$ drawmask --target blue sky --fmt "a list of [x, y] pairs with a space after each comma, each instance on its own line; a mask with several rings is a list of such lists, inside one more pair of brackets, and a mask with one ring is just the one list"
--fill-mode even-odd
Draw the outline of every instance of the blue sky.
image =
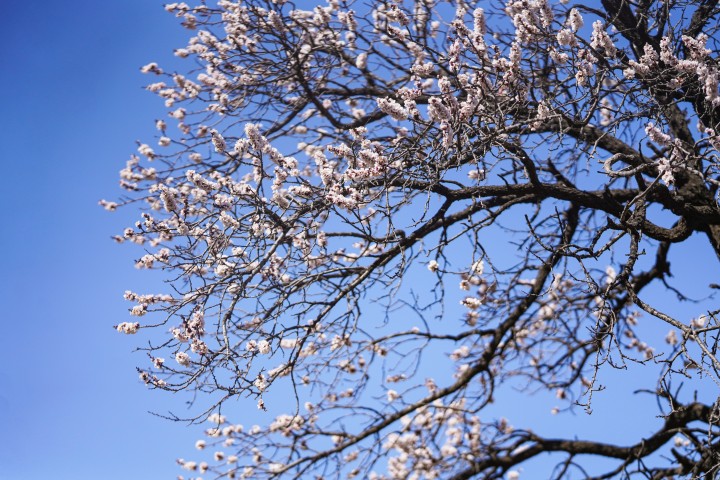
[[139, 71], [140, 65], [156, 59], [173, 60], [172, 49], [182, 44], [187, 34], [158, 2], [148, 0], [51, 2], [2, 1], [4, 22], [0, 51], [2, 106], [1, 124], [3, 183], [0, 199], [4, 212], [0, 248], [4, 254], [0, 293], [3, 343], [0, 353], [0, 480], [31, 480], [49, 478], [93, 479], [172, 478], [179, 472], [172, 462], [192, 448], [196, 432], [149, 415], [147, 410], [166, 411], [173, 405], [182, 410], [182, 404], [168, 395], [154, 395], [139, 382], [133, 366], [144, 362], [140, 354], [130, 354], [137, 338], [118, 335], [111, 326], [127, 319], [124, 289], [155, 290], [151, 277], [134, 270], [132, 261], [140, 251], [110, 241], [133, 216], [130, 211], [111, 214], [97, 206], [98, 199], [118, 196], [117, 174], [136, 147], [135, 140], [153, 135], [153, 119], [161, 114], [159, 102], [142, 88], [147, 80]]
[[[188, 35], [156, 0], [48, 2], [5, 0], [0, 59], [3, 114], [0, 118], [3, 179], [0, 202], [4, 211], [0, 248], [4, 254], [0, 298], [3, 339], [0, 354], [0, 480], [60, 478], [89, 479], [172, 478], [180, 471], [172, 465], [176, 457], [191, 457], [199, 428], [188, 429], [146, 413], [183, 410], [182, 398], [149, 392], [136, 376], [134, 365], [147, 363], [141, 354], [130, 354], [140, 338], [118, 335], [111, 326], [128, 319], [122, 293], [127, 289], [143, 292], [159, 291], [157, 277], [134, 269], [132, 260], [141, 254], [134, 246], [118, 246], [109, 239], [135, 220], [131, 210], [109, 214], [97, 205], [98, 199], [118, 196], [117, 173], [136, 146], [135, 139], [151, 140], [154, 134], [153, 119], [164, 115], [160, 101], [142, 88], [149, 79], [139, 73], [139, 66], [154, 60], [165, 66], [173, 63], [172, 49], [183, 45]], [[700, 258], [716, 261], [703, 242], [694, 242], [696, 258], [685, 252], [675, 265], [681, 269], [679, 284], [698, 273], [694, 263]], [[644, 409], [627, 403], [627, 413], [617, 420], [632, 418]], [[633, 383], [625, 373], [620, 373], [617, 380]], [[535, 414], [529, 405], [519, 413]]]

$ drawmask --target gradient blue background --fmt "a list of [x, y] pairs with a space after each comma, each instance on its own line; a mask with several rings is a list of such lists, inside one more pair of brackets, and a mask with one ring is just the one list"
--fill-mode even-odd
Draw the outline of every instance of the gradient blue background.
[[113, 199], [122, 192], [117, 186], [118, 172], [136, 147], [135, 139], [153, 140], [153, 119], [162, 115], [161, 103], [142, 88], [148, 80], [138, 68], [149, 61], [173, 62], [172, 48], [182, 46], [189, 34], [162, 7], [162, 2], [145, 0], [49, 2], [1, 0], [3, 26], [0, 30], [0, 128], [2, 173], [0, 243], [2, 255], [0, 329], [0, 480], [172, 478], [181, 471], [173, 465], [175, 458], [191, 453], [197, 432], [147, 414], [148, 410], [163, 412], [173, 408], [182, 412], [183, 403], [169, 395], [153, 395], [138, 379], [134, 366], [146, 362], [141, 354], [130, 354], [140, 339], [117, 334], [111, 326], [127, 319], [123, 290], [160, 291], [152, 277], [134, 270], [132, 260], [142, 255], [137, 247], [116, 245], [109, 237], [132, 223], [132, 211], [109, 213], [96, 205], [99, 198]]
[[[2, 272], [0, 276], [0, 476], [1, 480], [172, 478], [182, 472], [172, 464], [177, 457], [197, 458], [193, 445], [201, 428], [186, 428], [151, 415], [146, 412], [183, 411], [182, 397], [149, 392], [136, 376], [134, 365], [147, 363], [142, 354], [130, 354], [141, 338], [118, 335], [111, 326], [128, 319], [122, 291], [160, 292], [157, 276], [133, 269], [133, 259], [142, 255], [136, 246], [118, 246], [109, 239], [136, 219], [131, 210], [107, 213], [96, 204], [101, 197], [112, 200], [121, 193], [117, 186], [118, 173], [139, 139], [150, 143], [155, 133], [152, 120], [166, 115], [160, 101], [142, 88], [150, 79], [139, 73], [139, 66], [154, 60], [166, 67], [176, 63], [171, 50], [184, 45], [189, 33], [154, 0], [43, 2], [3, 0], [3, 27], [0, 31], [0, 90], [2, 97], [0, 124], [2, 184], [0, 188]], [[649, 433], [658, 422], [646, 413], [655, 405], [633, 397], [615, 398], [609, 412], [589, 417], [582, 414], [560, 423], [548, 414], [550, 398], [532, 400], [520, 395], [499, 400], [498, 412], [508, 411], [519, 426], [527, 416], [547, 425], [569, 435], [589, 427], [597, 435], [611, 440], [619, 433]], [[703, 238], [693, 238], [689, 248], [673, 253], [680, 284], [699, 280], [704, 286], [714, 279], [717, 265]], [[642, 386], [631, 369], [604, 378], [633, 390], [634, 385]], [[248, 424], [258, 420], [258, 414], [241, 408], [232, 419]], [[598, 395], [594, 406], [599, 413], [609, 396]], [[697, 259], [710, 263], [711, 271], [697, 267]], [[664, 326], [655, 333], [659, 339], [668, 331]], [[701, 306], [693, 306], [694, 316], [702, 312]]]

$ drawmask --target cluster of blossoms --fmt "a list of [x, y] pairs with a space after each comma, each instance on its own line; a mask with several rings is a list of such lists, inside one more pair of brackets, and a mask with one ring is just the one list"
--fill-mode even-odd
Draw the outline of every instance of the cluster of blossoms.
[[[438, 399], [430, 405], [420, 408], [411, 416], [405, 416], [400, 420], [401, 430], [385, 435], [381, 448], [389, 453], [387, 473], [369, 472], [366, 478], [378, 480], [396, 480], [408, 478], [414, 473], [429, 479], [442, 478], [451, 468], [451, 461], [454, 457], [472, 462], [473, 455], [461, 452], [478, 450], [484, 445], [487, 437], [498, 436], [507, 437], [513, 433], [513, 429], [504, 418], [494, 424], [485, 424], [475, 415], [465, 412], [466, 403], [462, 400], [445, 405]], [[245, 443], [256, 443], [263, 437], [278, 435], [288, 437], [302, 433], [305, 428], [312, 428], [317, 420], [316, 407], [311, 404], [305, 404], [305, 415], [279, 415], [265, 430], [257, 425], [247, 428], [240, 424], [228, 424], [225, 417], [214, 415], [207, 419], [214, 426], [205, 431], [206, 437], [194, 443], [197, 450], [202, 451], [210, 449], [214, 450], [212, 463], [178, 459], [178, 463], [186, 470], [202, 473], [211, 472], [222, 472], [230, 478], [246, 479], [264, 473], [282, 473], [287, 465], [265, 457], [256, 448], [250, 463], [243, 463], [243, 459], [233, 455], [226, 455], [223, 450]], [[426, 441], [425, 432], [440, 430], [445, 440], [441, 446], [430, 446]], [[342, 460], [350, 466], [358, 460], [360, 452], [352, 449]], [[356, 478], [359, 474], [359, 469], [350, 467], [345, 478]], [[341, 435], [333, 435], [334, 444], [342, 444], [345, 440]], [[519, 479], [517, 471], [509, 473], [507, 478]]]
[[139, 329], [141, 325], [137, 322], [132, 323], [130, 322], [122, 322], [116, 326], [117, 331], [122, 333], [129, 334], [136, 334]]

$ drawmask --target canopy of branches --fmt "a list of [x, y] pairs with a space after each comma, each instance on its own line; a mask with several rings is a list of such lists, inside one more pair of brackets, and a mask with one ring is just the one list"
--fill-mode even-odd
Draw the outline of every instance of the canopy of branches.
[[[141, 144], [120, 174], [126, 196], [117, 202], [101, 202], [108, 210], [133, 203], [143, 217], [115, 239], [144, 246], [137, 268], [163, 269], [170, 288], [163, 294], [126, 293], [135, 320], [116, 325], [119, 332], [146, 336], [150, 361], [139, 372], [151, 388], [194, 392], [197, 418], [214, 423], [198, 449], [215, 443], [223, 450], [208, 462], [180, 461], [187, 470], [231, 478], [331, 478], [412, 479], [517, 478], [525, 462], [550, 452], [551, 466], [533, 478], [713, 478], [718, 470], [717, 404], [676, 392], [682, 378], [701, 378], [705, 388], [718, 388], [717, 323], [712, 308], [677, 318], [644, 289], [657, 285], [670, 303], [689, 294], [669, 283], [671, 254], [696, 232], [720, 256], [720, 209], [717, 204], [720, 128], [717, 1], [615, 0], [571, 5], [557, 0], [429, 1], [332, 1], [316, 6], [307, 2], [222, 0], [212, 5], [166, 4], [192, 33], [188, 44], [174, 52], [187, 63], [184, 73], [166, 72], [154, 62], [142, 70], [157, 79], [147, 87], [163, 99], [170, 115], [157, 123], [157, 145]], [[638, 387], [651, 390], [649, 417], [659, 416], [655, 430], [627, 445], [595, 441], [590, 430], [552, 439], [487, 411], [496, 398], [522, 387], [522, 396], [547, 391], [562, 401], [562, 409], [589, 409], [605, 370], [633, 363], [648, 371]], [[236, 398], [267, 410], [268, 422], [251, 428], [232, 423], [228, 400]], [[587, 463], [590, 455], [611, 459], [600, 468]], [[702, 259], [716, 269], [717, 257]]]

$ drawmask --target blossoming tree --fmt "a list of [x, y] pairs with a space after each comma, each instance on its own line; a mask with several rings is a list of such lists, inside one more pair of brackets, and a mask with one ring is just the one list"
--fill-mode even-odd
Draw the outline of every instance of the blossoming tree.
[[[684, 292], [669, 283], [669, 257], [697, 232], [720, 258], [718, 56], [718, 9], [716, 0], [614, 0], [573, 5], [547, 0], [371, 2], [332, 0], [317, 6], [304, 2], [219, 0], [216, 5], [176, 3], [165, 5], [195, 36], [174, 54], [187, 60], [185, 73], [169, 73], [153, 62], [142, 70], [158, 79], [147, 88], [164, 99], [170, 118], [157, 121], [157, 145], [141, 144], [120, 174], [127, 195], [117, 202], [100, 202], [108, 209], [137, 204], [143, 218], [115, 239], [144, 246], [136, 267], [164, 270], [170, 288], [166, 294], [125, 293], [135, 320], [116, 325], [120, 333], [146, 335], [149, 363], [139, 369], [142, 380], [155, 389], [192, 392], [197, 402], [196, 419], [213, 423], [199, 449], [217, 446], [213, 459], [180, 462], [187, 470], [225, 478], [335, 478], [416, 479], [517, 478], [526, 463], [542, 456], [552, 459], [547, 470], [533, 478], [714, 478], [718, 470], [718, 406], [677, 388], [685, 377], [715, 388], [718, 380], [716, 313], [679, 317], [646, 291], [650, 285], [683, 299]], [[493, 401], [505, 395], [555, 394], [565, 409], [589, 409], [606, 370], [632, 363], [642, 367], [657, 430], [624, 445], [594, 441], [592, 431], [550, 437], [496, 415]], [[231, 423], [235, 397], [267, 411], [268, 422], [250, 427]], [[588, 466], [590, 456], [607, 458], [600, 469]]]

